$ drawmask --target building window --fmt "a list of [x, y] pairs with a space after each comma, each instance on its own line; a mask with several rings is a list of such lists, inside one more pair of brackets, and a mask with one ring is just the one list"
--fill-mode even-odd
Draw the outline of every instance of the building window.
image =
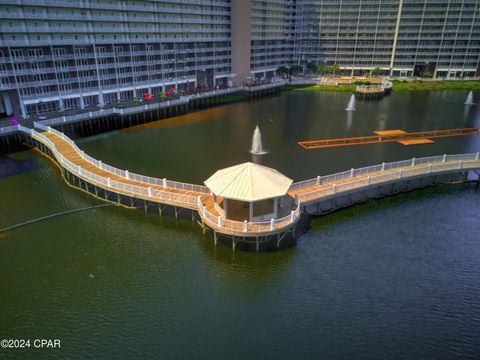
[[23, 56], [23, 51], [20, 49], [15, 49], [11, 51], [12, 57], [15, 58], [22, 58]]

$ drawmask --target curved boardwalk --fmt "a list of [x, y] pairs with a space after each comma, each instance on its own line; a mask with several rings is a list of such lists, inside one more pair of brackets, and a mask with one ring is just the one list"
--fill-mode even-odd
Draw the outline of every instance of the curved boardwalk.
[[261, 222], [243, 222], [222, 218], [221, 212], [216, 210], [221, 199], [214, 199], [207, 187], [145, 176], [132, 173], [112, 167], [88, 156], [70, 139], [63, 134], [51, 128], [36, 124], [43, 131], [39, 132], [19, 126], [18, 129], [30, 137], [34, 145], [57, 161], [68, 181], [73, 182], [78, 181], [79, 187], [106, 200], [125, 204], [127, 198], [133, 207], [145, 206], [145, 210], [152, 206], [157, 206], [160, 213], [165, 206], [175, 207], [175, 216], [180, 209], [190, 209], [193, 215], [197, 213], [203, 226], [213, 230], [216, 242], [217, 234], [231, 237], [234, 249], [238, 238], [255, 238], [258, 251], [260, 242], [273, 238], [277, 238], [277, 246], [287, 233], [295, 237], [295, 227], [302, 213], [319, 214], [375, 197], [379, 197], [448, 180], [466, 179], [470, 173], [479, 175], [480, 164], [479, 153], [455, 155], [446, 155], [382, 164], [326, 176], [321, 176], [292, 184], [286, 199], [288, 206], [279, 214], [279, 218]]
[[[118, 193], [129, 196], [134, 196], [142, 199], [158, 201], [168, 205], [178, 206], [196, 210], [197, 206], [195, 199], [205, 192], [198, 191], [178, 189], [171, 187], [144, 182], [140, 180], [131, 179], [131, 175], [120, 175], [110, 171], [105, 170], [102, 165], [93, 163], [87, 160], [73, 147], [71, 143], [54, 133], [45, 132], [41, 134], [49, 139], [55, 146], [64, 159], [76, 165], [80, 176], [84, 173], [91, 173], [102, 179], [107, 179], [107, 185], [106, 189], [108, 189], [108, 180], [110, 180], [110, 184], [115, 183], [115, 189]], [[102, 187], [105, 183], [89, 177], [84, 180], [88, 180], [94, 185]]]

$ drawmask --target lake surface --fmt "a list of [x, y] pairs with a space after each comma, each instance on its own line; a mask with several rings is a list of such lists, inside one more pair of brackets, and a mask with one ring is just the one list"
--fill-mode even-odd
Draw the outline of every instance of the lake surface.
[[[0, 358], [75, 359], [129, 358], [194, 359], [277, 359], [478, 358], [480, 351], [480, 218], [478, 214], [480, 191], [476, 187], [444, 185], [355, 206], [312, 220], [310, 231], [296, 248], [270, 253], [233, 252], [228, 246], [213, 246], [213, 237], [188, 220], [163, 217], [113, 206], [53, 218], [0, 234], [0, 338], [54, 338], [62, 340], [62, 350], [0, 350]], [[480, 106], [464, 107], [465, 92], [397, 93], [378, 102], [357, 102], [357, 110], [350, 118], [344, 110], [350, 94], [288, 92], [275, 97], [218, 108], [165, 121], [79, 140], [79, 146], [91, 155], [113, 165], [136, 172], [181, 181], [201, 183], [219, 168], [250, 160], [248, 151], [254, 126], [259, 123], [268, 153], [262, 161], [296, 180], [382, 162], [447, 153], [479, 152], [480, 137], [469, 136], [436, 140], [434, 144], [406, 147], [395, 143], [320, 150], [303, 150], [296, 141], [320, 138], [367, 135], [377, 130], [396, 129], [415, 131], [471, 126], [480, 127]], [[27, 151], [11, 155], [15, 160], [34, 160], [41, 166], [36, 170], [0, 179], [0, 228], [51, 214], [102, 204], [92, 197], [65, 184], [57, 167], [37, 152]]]

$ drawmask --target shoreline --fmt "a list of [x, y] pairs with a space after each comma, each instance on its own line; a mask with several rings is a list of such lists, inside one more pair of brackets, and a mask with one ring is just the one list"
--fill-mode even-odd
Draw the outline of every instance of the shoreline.
[[[391, 80], [393, 85], [393, 91], [402, 92], [427, 91], [448, 90], [465, 90], [480, 91], [480, 81], [476, 80], [467, 80], [463, 81], [455, 80], [438, 80], [440, 81], [430, 80], [426, 81], [422, 80]], [[358, 85], [353, 84], [351, 85], [339, 85], [335, 86], [329, 85], [285, 85], [284, 90], [302, 91], [318, 91], [341, 92], [355, 92], [356, 86]]]

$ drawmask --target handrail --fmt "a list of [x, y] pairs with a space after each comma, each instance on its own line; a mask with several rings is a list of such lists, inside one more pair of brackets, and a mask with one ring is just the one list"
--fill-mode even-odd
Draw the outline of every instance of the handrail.
[[245, 90], [259, 90], [277, 87], [283, 86], [287, 83], [286, 82], [282, 80], [283, 81], [277, 81], [270, 83], [258, 85], [248, 86], [250, 85], [244, 85], [243, 88]]
[[[213, 215], [203, 204], [199, 195], [197, 201], [198, 211], [202, 218], [208, 221], [212, 227], [220, 228], [236, 232], [249, 233], [268, 232], [281, 230], [293, 224], [300, 218], [301, 212], [301, 206], [300, 202], [296, 202], [296, 207], [291, 213], [284, 217], [267, 221], [240, 221], [223, 218], [221, 215], [217, 216]], [[260, 232], [258, 228], [263, 228]]]
[[[338, 184], [332, 184], [329, 186], [302, 193], [298, 195], [304, 203], [318, 200], [323, 197], [327, 197], [354, 189], [364, 188], [376, 184], [384, 183], [395, 180], [406, 179], [417, 176], [427, 174], [432, 174], [452, 170], [456, 170], [476, 168], [480, 167], [480, 153], [474, 153], [470, 154], [464, 154], [445, 156], [441, 156], [442, 161], [424, 161], [433, 158], [413, 159], [405, 166], [398, 168], [398, 171], [390, 171], [396, 168], [380, 170], [381, 174], [372, 175], [360, 179]], [[432, 157], [436, 160], [437, 157]]]
[[40, 133], [32, 129], [29, 132], [32, 137], [43, 143], [50, 148], [56, 158], [61, 164], [65, 168], [80, 178], [87, 179], [95, 184], [100, 184], [103, 188], [117, 190], [123, 193], [159, 201], [169, 201], [184, 205], [196, 205], [196, 197], [191, 195], [177, 193], [161, 190], [153, 189], [147, 186], [138, 186], [116, 181], [93, 173], [74, 164], [65, 158], [58, 150], [52, 141]]
[[18, 125], [10, 125], [12, 126], [0, 127], [0, 134], [4, 134], [13, 133], [19, 130]]
[[65, 115], [61, 117], [38, 121], [37, 124], [48, 125], [55, 125], [73, 122], [79, 120], [105, 116], [114, 114], [125, 115], [149, 110], [153, 110], [171, 106], [188, 103], [191, 99], [198, 99], [211, 96], [224, 94], [241, 91], [242, 87], [233, 87], [231, 88], [215, 90], [202, 93], [181, 96], [181, 99], [165, 100], [160, 102], [146, 103], [137, 106], [121, 107], [115, 107], [93, 111], [70, 115]]
[[42, 130], [52, 133], [61, 138], [71, 145], [80, 156], [83, 159], [95, 166], [103, 170], [128, 180], [132, 180], [148, 184], [150, 185], [161, 186], [165, 188], [171, 188], [180, 190], [196, 192], [208, 194], [211, 191], [205, 186], [179, 182], [162, 179], [141, 175], [125, 170], [119, 169], [104, 163], [84, 153], [76, 144], [76, 143], [63, 133], [49, 126], [45, 126], [37, 122], [34, 122], [34, 126]]
[[[326, 184], [326, 186], [302, 193], [297, 193], [295, 201], [296, 207], [289, 215], [268, 221], [236, 221], [213, 215], [202, 202], [200, 194], [209, 194], [208, 188], [198, 185], [182, 183], [168, 180], [146, 177], [105, 165], [85, 154], [76, 145], [71, 139], [54, 129], [40, 124], [39, 129], [44, 129], [59, 136], [73, 146], [76, 151], [86, 160], [106, 171], [126, 179], [137, 180], [146, 186], [133, 185], [95, 174], [67, 160], [59, 151], [50, 139], [35, 130], [18, 125], [17, 130], [28, 134], [33, 138], [41, 142], [51, 149], [55, 157], [63, 167], [78, 177], [89, 180], [92, 184], [98, 184], [108, 190], [112, 189], [121, 193], [159, 202], [167, 202], [197, 209], [203, 220], [207, 222], [211, 227], [223, 229], [237, 233], [269, 233], [287, 228], [296, 222], [300, 218], [302, 205], [341, 193], [393, 181], [415, 177], [419, 175], [441, 173], [447, 171], [480, 168], [480, 153], [448, 155], [428, 157], [380, 164], [307, 180], [292, 185], [290, 191]], [[179, 193], [164, 190], [152, 189], [151, 184], [171, 188], [195, 192], [196, 195]], [[352, 180], [335, 184], [335, 180], [350, 179]], [[362, 175], [364, 177], [354, 179]]]
[[478, 153], [470, 153], [472, 154], [449, 155], [425, 157], [421, 158], [416, 158], [408, 160], [386, 163], [355, 169], [324, 176], [320, 176], [294, 183], [290, 187], [289, 191], [293, 191], [316, 185], [319, 185], [330, 182], [347, 178], [353, 178], [364, 174], [394, 169], [411, 165], [413, 161], [416, 165], [432, 163], [453, 161], [460, 157], [466, 157], [464, 160], [469, 157], [475, 158]]

